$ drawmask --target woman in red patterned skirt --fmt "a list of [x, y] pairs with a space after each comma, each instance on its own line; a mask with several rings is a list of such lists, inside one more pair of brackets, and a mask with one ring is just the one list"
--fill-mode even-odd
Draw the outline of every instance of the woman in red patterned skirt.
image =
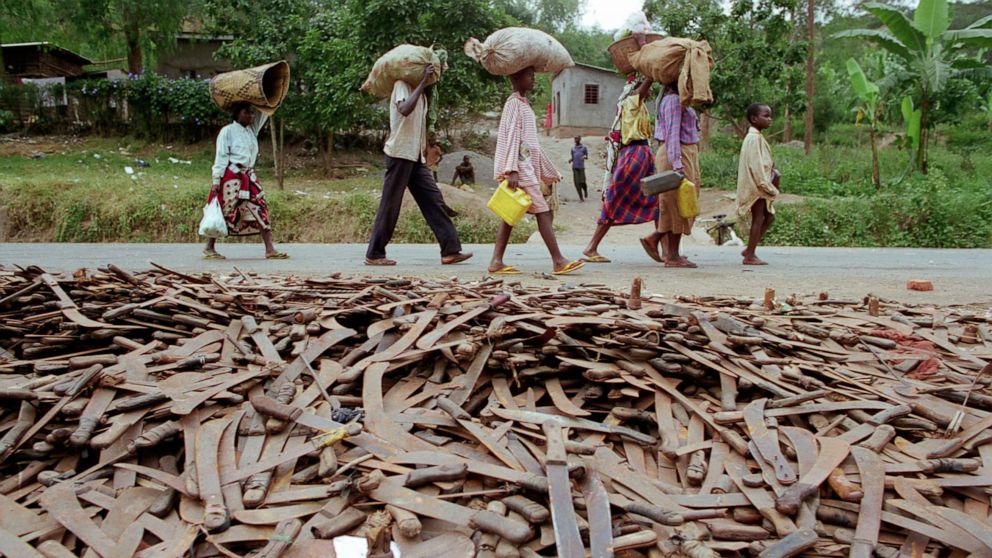
[[[265, 246], [265, 258], [270, 259], [287, 259], [288, 255], [275, 249], [273, 244], [268, 207], [253, 167], [259, 151], [257, 135], [269, 116], [260, 113], [247, 103], [237, 103], [232, 108], [233, 122], [222, 129], [218, 135], [215, 160], [212, 171], [212, 185], [207, 203], [219, 196], [222, 210], [230, 236], [243, 236], [260, 234]], [[215, 248], [216, 238], [209, 238], [204, 253], [205, 259], [226, 259]]]
[[612, 226], [643, 223], [657, 221], [659, 213], [657, 198], [643, 194], [640, 187], [640, 179], [654, 174], [654, 160], [648, 141], [651, 136], [650, 118], [645, 103], [653, 83], [649, 77], [643, 77], [630, 91], [629, 95], [622, 101], [620, 120], [621, 146], [609, 186], [604, 194], [602, 208], [595, 232], [583, 254], [586, 261], [596, 263], [606, 263], [611, 261], [598, 253], [598, 246]]

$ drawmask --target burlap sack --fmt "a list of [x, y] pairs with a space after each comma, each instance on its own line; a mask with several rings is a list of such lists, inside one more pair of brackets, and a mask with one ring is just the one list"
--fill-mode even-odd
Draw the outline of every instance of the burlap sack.
[[535, 29], [511, 27], [498, 30], [490, 35], [482, 42], [473, 37], [466, 42], [464, 48], [465, 54], [482, 64], [489, 73], [502, 76], [514, 74], [532, 65], [538, 73], [556, 73], [568, 67], [574, 66], [573, 60], [563, 45], [545, 32]]
[[396, 47], [381, 56], [374, 64], [370, 73], [360, 89], [377, 97], [390, 97], [396, 80], [401, 80], [414, 87], [419, 84], [423, 76], [424, 68], [429, 64], [434, 64], [437, 71], [428, 81], [428, 85], [435, 83], [447, 68], [438, 53], [431, 48], [407, 44], [403, 44]]
[[629, 59], [634, 69], [663, 84], [677, 84], [681, 102], [683, 106], [711, 103], [713, 99], [710, 87], [710, 71], [714, 65], [711, 49], [707, 42], [673, 37], [668, 37], [648, 44], [638, 51], [630, 55]]
[[290, 69], [286, 60], [243, 70], [238, 70], [217, 75], [211, 81], [209, 87], [212, 99], [221, 110], [229, 111], [232, 105], [238, 102], [248, 102], [261, 112], [270, 115], [279, 107], [288, 92], [290, 79]]

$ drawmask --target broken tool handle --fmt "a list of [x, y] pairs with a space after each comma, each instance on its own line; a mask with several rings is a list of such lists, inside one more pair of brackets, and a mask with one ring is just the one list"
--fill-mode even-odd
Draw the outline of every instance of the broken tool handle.
[[250, 399], [252, 405], [258, 413], [267, 416], [290, 422], [294, 421], [303, 413], [302, 409], [281, 403], [277, 401], [273, 398], [265, 395], [261, 395]]
[[480, 510], [472, 516], [471, 523], [474, 527], [484, 532], [496, 534], [516, 544], [522, 544], [530, 540], [534, 534], [532, 528], [528, 524], [519, 522], [486, 510]]
[[876, 428], [875, 432], [866, 440], [858, 444], [861, 446], [874, 451], [879, 452], [895, 437], [896, 433], [894, 426], [883, 424]]
[[542, 424], [542, 429], [546, 438], [546, 464], [552, 465], [556, 464], [567, 465], [567, 458], [560, 423], [553, 419], [549, 419]]
[[626, 512], [646, 517], [662, 525], [673, 526], [678, 526], [685, 523], [685, 518], [679, 513], [648, 504], [634, 502], [623, 507]]
[[437, 406], [443, 410], [455, 420], [470, 420], [471, 416], [466, 411], [449, 399], [443, 396], [437, 398], [436, 401]]
[[901, 404], [879, 412], [873, 415], [870, 420], [870, 423], [877, 426], [888, 423], [897, 418], [905, 416], [912, 413], [912, 409], [909, 405]]
[[468, 465], [463, 463], [441, 465], [414, 470], [407, 474], [403, 485], [409, 488], [415, 488], [437, 482], [451, 481], [465, 478], [468, 472]]
[[0, 400], [18, 400], [33, 401], [38, 399], [39, 397], [37, 393], [31, 390], [27, 389], [11, 388], [0, 390]]
[[851, 502], [856, 502], [860, 501], [864, 494], [860, 486], [854, 483], [848, 479], [842, 469], [838, 467], [831, 472], [828, 478], [829, 487], [843, 500]]
[[977, 471], [981, 466], [981, 462], [976, 459], [960, 458], [942, 458], [920, 461], [920, 471], [924, 473], [965, 473]]
[[642, 530], [637, 532], [624, 535], [615, 538], [613, 542], [613, 550], [618, 553], [627, 550], [646, 547], [656, 545], [659, 536], [653, 531], [649, 530]]
[[518, 513], [526, 519], [529, 523], [536, 524], [541, 524], [548, 520], [551, 516], [550, 511], [542, 505], [522, 495], [514, 495], [501, 499], [507, 508]]
[[396, 523], [398, 528], [403, 535], [407, 537], [415, 537], [419, 536], [422, 530], [422, 525], [417, 515], [406, 510], [387, 504], [385, 507], [386, 511], [391, 515]]
[[797, 512], [803, 500], [810, 496], [817, 490], [817, 486], [801, 483], [797, 483], [785, 489], [781, 496], [779, 496], [776, 502], [776, 509], [781, 513], [787, 515], [792, 515]]
[[759, 554], [759, 558], [789, 558], [799, 554], [815, 545], [818, 539], [817, 533], [812, 529], [805, 528], [795, 531], [772, 545]]
[[529, 476], [518, 479], [514, 482], [520, 487], [533, 492], [543, 494], [548, 494], [548, 480], [546, 477], [538, 475], [529, 475]]
[[312, 529], [315, 536], [321, 539], [330, 539], [343, 534], [351, 530], [365, 522], [366, 518], [366, 514], [353, 507], [349, 508], [332, 518], [318, 522]]

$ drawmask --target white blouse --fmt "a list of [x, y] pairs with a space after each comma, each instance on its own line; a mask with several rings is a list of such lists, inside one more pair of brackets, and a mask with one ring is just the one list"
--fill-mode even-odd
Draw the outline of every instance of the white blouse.
[[242, 168], [252, 168], [256, 161], [259, 151], [257, 135], [269, 117], [252, 108], [255, 114], [252, 126], [246, 127], [236, 122], [226, 125], [219, 133], [216, 142], [216, 153], [215, 160], [212, 170], [212, 185], [219, 185], [226, 168], [230, 167], [233, 172], [241, 172]]

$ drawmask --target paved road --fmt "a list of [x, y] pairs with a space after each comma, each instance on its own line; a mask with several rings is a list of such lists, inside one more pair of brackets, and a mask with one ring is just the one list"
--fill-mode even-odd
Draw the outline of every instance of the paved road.
[[[740, 266], [739, 248], [707, 246], [690, 247], [686, 253], [701, 266], [696, 270], [665, 269], [647, 258], [639, 248], [605, 245], [601, 253], [613, 259], [613, 264], [587, 264], [583, 270], [569, 277], [554, 278], [545, 275], [551, 266], [543, 245], [511, 245], [505, 259], [525, 272], [516, 278], [526, 283], [551, 286], [562, 283], [599, 283], [626, 290], [633, 276], [642, 276], [647, 292], [665, 295], [726, 295], [761, 298], [766, 287], [775, 288], [779, 294], [813, 295], [826, 290], [833, 298], [859, 298], [869, 293], [903, 302], [992, 305], [992, 250], [862, 249], [830, 248], [764, 248], [759, 254], [773, 264], [759, 269]], [[440, 266], [436, 245], [391, 245], [388, 255], [401, 262], [396, 268], [368, 268], [362, 264], [365, 245], [286, 244], [279, 246], [292, 256], [292, 260], [264, 261], [260, 244], [221, 244], [221, 251], [230, 258], [221, 262], [200, 260], [200, 246], [189, 244], [0, 244], [0, 266], [36, 264], [50, 271], [73, 271], [81, 267], [94, 268], [111, 262], [128, 270], [147, 270], [150, 261], [184, 272], [232, 273], [235, 267], [245, 272], [316, 275], [340, 272], [353, 276], [369, 275], [455, 277], [467, 282], [484, 277], [491, 246], [466, 246], [477, 258], [456, 266]], [[930, 279], [936, 287], [934, 292], [922, 293], [905, 290], [908, 279]], [[566, 256], [578, 257], [581, 246], [564, 246]]]

